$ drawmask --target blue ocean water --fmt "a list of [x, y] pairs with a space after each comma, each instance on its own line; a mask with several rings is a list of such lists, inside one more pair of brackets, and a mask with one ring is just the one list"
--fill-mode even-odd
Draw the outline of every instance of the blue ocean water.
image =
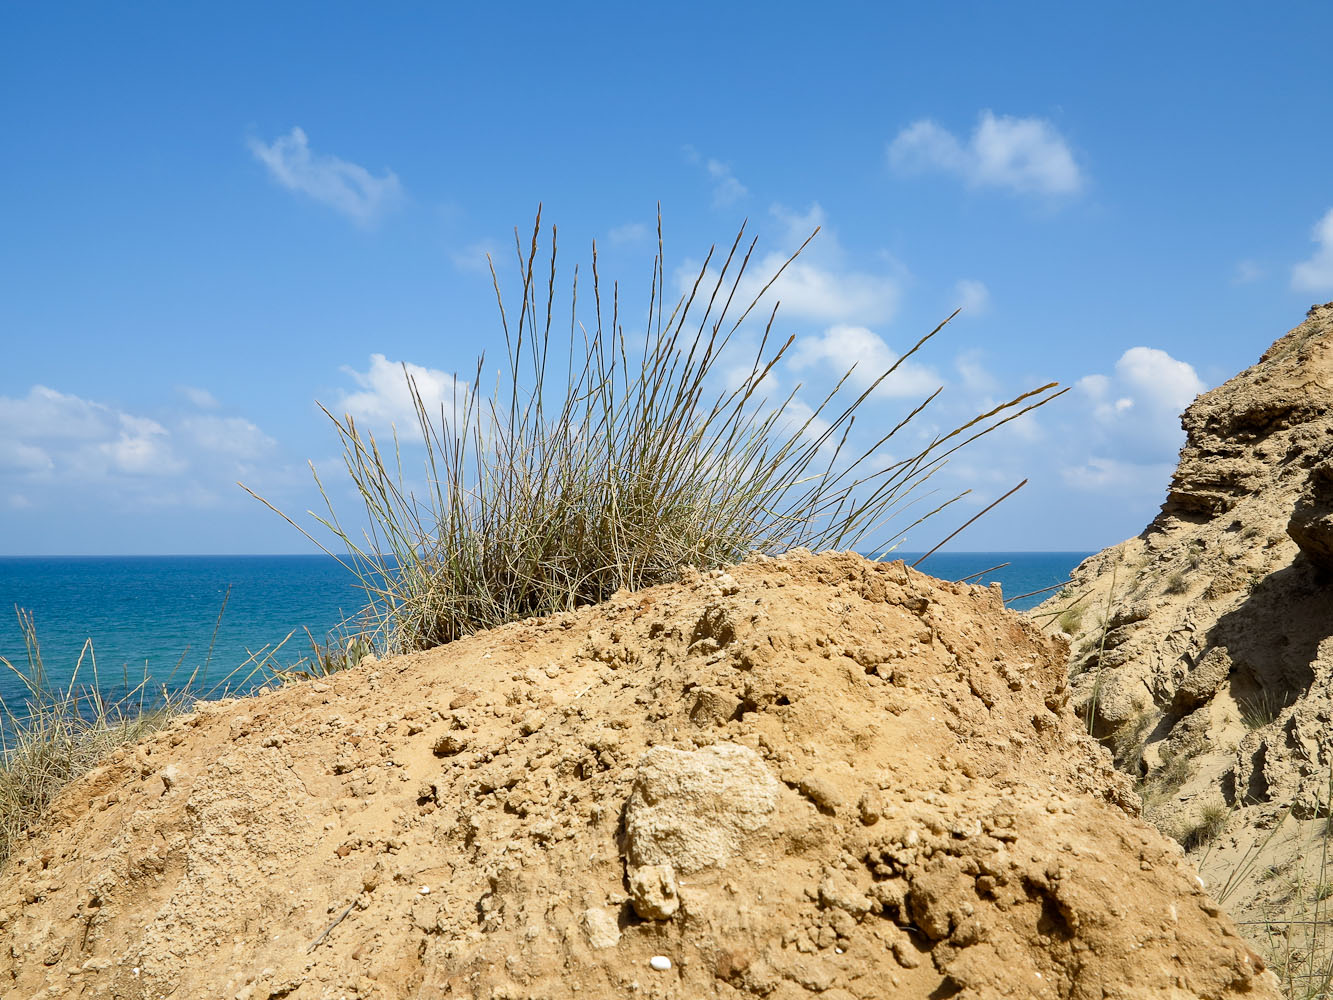
[[[157, 683], [180, 682], [198, 667], [203, 688], [222, 680], [254, 654], [291, 637], [275, 657], [280, 665], [292, 665], [310, 651], [305, 629], [320, 641], [364, 604], [364, 597], [354, 577], [329, 556], [50, 558], [0, 558], [0, 655], [19, 666], [27, 661], [23, 639], [13, 608], [20, 607], [32, 612], [48, 676], [57, 687], [67, 683], [87, 639], [92, 639], [101, 687], [111, 693], [140, 682], [146, 674]], [[954, 581], [1007, 562], [978, 579], [980, 583], [1000, 582], [1007, 598], [1061, 583], [1088, 553], [997, 553], [939, 553], [922, 562], [920, 570]], [[24, 688], [16, 675], [0, 666], [0, 697], [15, 712], [22, 707]], [[85, 658], [78, 681], [92, 682], [91, 661]], [[1010, 603], [1020, 609], [1037, 604], [1046, 594]], [[893, 553], [912, 563], [921, 553]]]
[[[140, 683], [146, 674], [158, 683], [180, 684], [196, 669], [203, 671], [197, 681], [202, 690], [223, 680], [251, 656], [291, 638], [275, 653], [278, 664], [291, 666], [311, 650], [305, 628], [319, 641], [366, 602], [354, 576], [329, 556], [256, 556], [0, 558], [0, 654], [18, 667], [28, 661], [15, 607], [32, 613], [45, 668], [52, 683], [61, 687], [69, 680], [86, 641], [91, 638], [101, 688], [110, 692]], [[0, 665], [0, 697], [14, 710], [22, 704], [24, 689], [18, 677]], [[91, 659], [85, 656], [77, 682], [92, 682]]]
[[[1074, 568], [1093, 552], [947, 552], [933, 555], [921, 562], [917, 569], [942, 579], [956, 581], [983, 573], [968, 581], [985, 586], [997, 581], [1001, 584], [1007, 607], [1017, 610], [1026, 610], [1049, 598], [1056, 591], [1036, 592], [1058, 587], [1066, 581]], [[911, 566], [922, 553], [893, 552], [891, 558], [902, 558]]]

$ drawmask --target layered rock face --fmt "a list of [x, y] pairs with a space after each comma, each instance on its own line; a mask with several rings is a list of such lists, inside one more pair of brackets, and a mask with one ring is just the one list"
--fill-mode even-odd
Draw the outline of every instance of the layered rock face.
[[[1333, 309], [1333, 303], [1311, 308], [1305, 321], [1274, 343], [1257, 364], [1194, 401], [1181, 418], [1188, 437], [1161, 513], [1141, 535], [1087, 560], [1074, 574], [1069, 591], [1037, 610], [1038, 620], [1070, 633], [1074, 701], [1095, 732], [1115, 748], [1120, 763], [1140, 778], [1149, 815], [1165, 828], [1188, 832], [1207, 808], [1231, 810], [1227, 837], [1209, 846], [1211, 866], [1218, 872], [1261, 840], [1273, 861], [1275, 824], [1327, 816], [1333, 763], [1333, 504]], [[1261, 886], [1249, 885], [1235, 897], [1255, 906], [1273, 899]]]
[[486, 998], [909, 998], [1276, 997], [1272, 980], [1173, 844], [1139, 818], [1137, 797], [1068, 707], [1063, 645], [1004, 608], [998, 591], [934, 581], [899, 564], [873, 564], [856, 555], [796, 553], [617, 598], [597, 608], [494, 630], [456, 643], [237, 702], [208, 705], [73, 785], [0, 881], [0, 997], [18, 998]]

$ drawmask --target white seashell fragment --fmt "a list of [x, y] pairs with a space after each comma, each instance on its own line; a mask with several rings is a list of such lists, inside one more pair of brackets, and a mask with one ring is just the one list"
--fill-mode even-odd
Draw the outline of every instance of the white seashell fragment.
[[666, 956], [657, 955], [650, 958], [649, 963], [650, 967], [657, 971], [669, 971], [672, 967], [672, 961]]
[[430, 886], [423, 885], [418, 890], [419, 894], [423, 895], [429, 895], [431, 891]]

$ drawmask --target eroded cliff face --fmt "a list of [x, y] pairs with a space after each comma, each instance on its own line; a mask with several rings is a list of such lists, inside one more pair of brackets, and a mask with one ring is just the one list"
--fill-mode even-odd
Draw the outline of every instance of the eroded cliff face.
[[[1092, 557], [1075, 571], [1069, 590], [1036, 610], [1048, 630], [1069, 632], [1074, 703], [1096, 733], [1115, 749], [1118, 762], [1139, 779], [1149, 817], [1191, 841], [1213, 875], [1225, 879], [1246, 849], [1265, 843], [1257, 872], [1296, 866], [1304, 849], [1287, 842], [1328, 814], [1333, 755], [1333, 394], [1333, 303], [1311, 308], [1305, 321], [1274, 343], [1255, 365], [1197, 399], [1181, 417], [1187, 440], [1161, 512], [1141, 535]], [[1272, 878], [1233, 884], [1233, 898], [1247, 914], [1285, 903]], [[1225, 832], [1213, 841], [1198, 829], [1210, 810], [1216, 826], [1225, 809]]]
[[1003, 607], [999, 591], [933, 580], [898, 563], [872, 563], [856, 555], [794, 553], [615, 598], [596, 608], [515, 625], [243, 701], [209, 705], [73, 784], [0, 880], [0, 993], [5, 999], [223, 997], [241, 1000], [387, 998], [861, 998], [1275, 998], [1274, 981], [1173, 844], [1141, 820], [1130, 785], [1069, 709], [1063, 644]]

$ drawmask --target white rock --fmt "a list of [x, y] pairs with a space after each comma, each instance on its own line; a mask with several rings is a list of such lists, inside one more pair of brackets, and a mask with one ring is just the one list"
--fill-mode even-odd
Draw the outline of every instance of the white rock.
[[599, 907], [592, 907], [583, 912], [581, 922], [583, 931], [593, 949], [611, 948], [618, 944], [621, 936], [616, 916], [610, 909]]
[[651, 957], [649, 961], [650, 967], [657, 971], [667, 971], [671, 969], [672, 963], [668, 957], [659, 955]]
[[722, 867], [739, 852], [746, 837], [766, 826], [777, 806], [779, 785], [759, 755], [744, 745], [720, 743], [689, 752], [658, 745], [640, 757], [625, 814], [627, 857], [632, 866], [670, 865], [677, 875], [693, 873], [707, 868]]

